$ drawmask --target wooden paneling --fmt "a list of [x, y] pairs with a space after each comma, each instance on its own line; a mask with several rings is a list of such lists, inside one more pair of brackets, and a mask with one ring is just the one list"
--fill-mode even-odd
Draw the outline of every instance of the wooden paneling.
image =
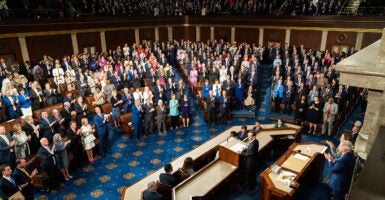
[[381, 39], [381, 35], [383, 34], [379, 33], [364, 33], [363, 38], [361, 49], [366, 48], [364, 47], [368, 46], [373, 43], [380, 39]]
[[135, 43], [135, 31], [133, 30], [125, 30], [121, 31], [111, 31], [105, 32], [106, 44], [107, 50], [112, 49], [116, 49], [116, 48], [119, 44], [122, 48], [125, 43], [128, 43], [128, 45], [132, 45], [132, 43]]
[[295, 30], [291, 30], [290, 37], [290, 45], [294, 45], [299, 46], [300, 44], [304, 44], [306, 48], [311, 48], [314, 50], [319, 49], [321, 44], [322, 32], [320, 31], [315, 31]]
[[196, 39], [196, 30], [195, 26], [193, 27], [186, 27], [178, 26], [176, 27], [172, 27], [173, 35], [173, 39], [179, 40], [182, 39], [186, 40], [195, 41]]
[[168, 41], [169, 37], [168, 39], [168, 28], [166, 27], [159, 27], [159, 41], [162, 42]]
[[155, 29], [153, 28], [146, 28], [142, 29], [139, 29], [139, 34], [140, 42], [142, 42], [144, 40], [151, 41], [155, 41]]
[[200, 33], [201, 41], [205, 41], [210, 40], [210, 27], [201, 27], [200, 29]]
[[355, 45], [357, 37], [357, 33], [355, 32], [345, 32], [329, 31], [328, 34], [327, 38], [326, 49], [330, 50], [332, 49], [332, 45], [344, 45], [349, 46], [349, 50], [350, 48], [351, 47], [355, 47]]
[[83, 49], [87, 47], [94, 46], [95, 46], [95, 51], [97, 52], [101, 52], [101, 44], [100, 33], [98, 32], [91, 32], [87, 33], [77, 33], [77, 40], [78, 44], [79, 52], [83, 52]]
[[262, 45], [266, 46], [269, 41], [279, 42], [281, 44], [281, 48], [284, 45], [285, 41], [285, 35], [286, 31], [285, 30], [273, 29], [264, 29], [264, 36], [263, 38], [264, 44]]
[[60, 35], [40, 36], [26, 37], [26, 41], [30, 58], [30, 59], [33, 63], [37, 62], [41, 60], [43, 55], [48, 55], [52, 57], [53, 58], [62, 58], [64, 54], [65, 55], [72, 55], [73, 53], [73, 49], [72, 47], [71, 36], [68, 34], [64, 35]]
[[4, 38], [0, 39], [0, 56], [3, 55], [12, 55], [14, 60], [14, 61], [18, 61], [21, 65], [23, 62], [20, 46], [18, 40], [18, 38], [14, 37], [12, 38]]
[[231, 28], [223, 27], [215, 27], [214, 30], [214, 39], [224, 39], [224, 41], [230, 41], [231, 39]]
[[257, 28], [236, 28], [235, 31], [235, 41], [240, 42], [247, 42], [251, 44], [254, 43], [258, 45], [259, 37], [259, 29]]

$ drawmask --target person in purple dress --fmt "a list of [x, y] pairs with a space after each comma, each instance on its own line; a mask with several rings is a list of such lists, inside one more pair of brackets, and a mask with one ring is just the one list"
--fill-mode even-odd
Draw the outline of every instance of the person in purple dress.
[[182, 99], [181, 100], [181, 112], [183, 124], [183, 127], [189, 127], [190, 115], [191, 110], [190, 105], [190, 100], [188, 98], [187, 94], [184, 94]]

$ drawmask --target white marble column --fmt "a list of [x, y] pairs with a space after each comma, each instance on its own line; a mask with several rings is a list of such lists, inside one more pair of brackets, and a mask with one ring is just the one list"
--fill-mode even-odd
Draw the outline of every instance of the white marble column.
[[101, 44], [102, 52], [107, 52], [106, 40], [105, 37], [105, 31], [101, 31], [100, 34]]
[[159, 41], [159, 28], [157, 27], [156, 26], [154, 30], [155, 32], [155, 41]]
[[235, 31], [236, 31], [235, 27], [231, 27], [231, 42], [232, 44], [235, 40]]
[[355, 47], [356, 50], [360, 50], [362, 46], [363, 36], [364, 33], [362, 32], [357, 32], [357, 35]]
[[214, 27], [210, 27], [210, 40], [214, 40]]
[[196, 41], [201, 41], [201, 31], [200, 26], [196, 26]]
[[285, 43], [290, 44], [290, 40], [291, 30], [290, 29], [286, 29], [285, 38]]
[[27, 46], [25, 37], [18, 37], [19, 44], [21, 51], [22, 57], [24, 62], [27, 61], [31, 60], [29, 58], [28, 48]]
[[173, 39], [173, 34], [172, 27], [170, 26], [166, 27], [168, 28], [168, 39], [172, 41]]
[[77, 39], [76, 33], [71, 33], [71, 40], [73, 49], [73, 53], [76, 54], [80, 53], [79, 52], [78, 44]]
[[326, 49], [326, 45], [327, 39], [328, 31], [324, 30], [326, 31], [322, 31], [322, 35], [321, 40], [320, 50], [323, 51]]
[[141, 43], [140, 40], [139, 30], [137, 27], [134, 31], [135, 35], [135, 42], [136, 44], [140, 44]]
[[264, 33], [264, 29], [263, 28], [259, 28], [259, 45], [263, 46], [263, 41], [264, 35], [263, 37]]

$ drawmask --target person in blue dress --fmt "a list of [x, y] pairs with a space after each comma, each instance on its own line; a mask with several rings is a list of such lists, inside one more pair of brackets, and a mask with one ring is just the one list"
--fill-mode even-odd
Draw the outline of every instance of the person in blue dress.
[[205, 83], [202, 87], [202, 91], [204, 100], [206, 100], [206, 99], [209, 95], [209, 91], [213, 90], [212, 89], [212, 87], [209, 83], [209, 80], [207, 79], [206, 78]]
[[3, 103], [7, 110], [7, 114], [8, 114], [10, 120], [13, 119], [18, 118], [19, 116], [19, 112], [18, 114], [17, 108], [18, 100], [16, 96], [12, 95], [10, 90], [7, 90], [5, 93], [5, 95], [2, 100]]
[[56, 133], [53, 137], [54, 146], [55, 146], [54, 150], [58, 163], [60, 170], [60, 171], [63, 175], [66, 181], [69, 181], [69, 179], [74, 178], [69, 174], [68, 165], [69, 165], [67, 157], [67, 153], [66, 148], [71, 141], [72, 140], [68, 140], [66, 141], [63, 139], [62, 138], [60, 133]]
[[181, 100], [181, 112], [183, 124], [183, 127], [189, 127], [190, 117], [191, 109], [190, 104], [190, 100], [188, 98], [187, 94], [184, 94], [182, 99]]
[[236, 107], [237, 109], [241, 109], [242, 107], [243, 96], [244, 88], [244, 83], [243, 83], [241, 78], [239, 78], [238, 81], [235, 86], [235, 91]]

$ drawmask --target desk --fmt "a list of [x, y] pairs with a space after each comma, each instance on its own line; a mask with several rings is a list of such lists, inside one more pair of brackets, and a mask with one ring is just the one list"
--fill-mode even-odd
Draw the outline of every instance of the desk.
[[[224, 161], [218, 159], [214, 161], [197, 172], [195, 176], [189, 178], [175, 187], [173, 189], [173, 200], [186, 200], [190, 199], [190, 196], [203, 196], [207, 195], [211, 191], [212, 191], [221, 183], [234, 173], [235, 173], [238, 168], [237, 166], [231, 164]], [[204, 183], [204, 186], [201, 184]]]
[[[222, 144], [227, 141], [237, 141], [239, 140], [228, 139], [232, 130], [237, 132], [241, 130], [241, 126], [233, 126], [195, 149], [179, 157], [171, 162], [175, 170], [182, 166], [185, 158], [190, 157], [196, 160], [205, 155], [207, 152], [214, 151], [218, 148], [218, 145]], [[286, 124], [288, 128], [286, 129], [272, 129], [273, 125], [263, 125], [264, 129], [257, 133], [257, 138], [259, 141], [259, 149], [260, 151], [266, 148], [273, 140], [272, 136], [277, 135], [292, 135], [296, 138], [302, 128], [299, 126]], [[127, 200], [139, 200], [141, 197], [141, 192], [147, 189], [147, 184], [152, 181], [159, 180], [159, 174], [164, 172], [163, 167], [153, 173], [147, 176], [130, 186], [123, 190], [122, 199]], [[252, 129], [253, 125], [248, 125], [248, 129]]]
[[[315, 143], [306, 143], [302, 144], [298, 143], [293, 143], [285, 153], [276, 161], [275, 165], [281, 166], [281, 172], [284, 171], [295, 174], [295, 179], [291, 182], [299, 188], [299, 180], [305, 176], [311, 176], [315, 179], [320, 179], [322, 175], [322, 172], [324, 164], [324, 160], [323, 153], [326, 149], [324, 145], [320, 145]], [[264, 172], [261, 173], [261, 200], [280, 199], [293, 199], [296, 189], [292, 188], [288, 186], [283, 182], [278, 179], [279, 173], [273, 173], [271, 168], [267, 168]], [[310, 148], [310, 151], [307, 150]]]

